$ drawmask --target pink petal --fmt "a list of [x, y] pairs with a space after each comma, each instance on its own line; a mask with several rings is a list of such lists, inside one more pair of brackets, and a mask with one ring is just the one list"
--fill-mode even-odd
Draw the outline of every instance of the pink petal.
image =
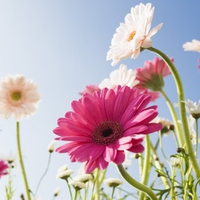
[[117, 154], [114, 160], [112, 161], [117, 164], [122, 164], [123, 163], [125, 159], [125, 155], [124, 151], [117, 151]]
[[145, 125], [138, 125], [131, 127], [132, 125], [133, 124], [129, 121], [124, 128], [125, 129], [126, 129], [127, 126], [128, 128], [129, 129], [125, 130], [124, 135], [125, 136], [130, 136], [134, 134], [138, 134], [142, 133], [148, 129], [149, 128]]
[[141, 153], [145, 150], [144, 149], [143, 145], [139, 144], [140, 145], [133, 146], [129, 149], [127, 150], [132, 152], [135, 153]]
[[103, 157], [105, 161], [109, 162], [115, 159], [117, 152], [117, 151], [114, 145], [108, 145], [110, 146], [106, 146], [103, 156]]

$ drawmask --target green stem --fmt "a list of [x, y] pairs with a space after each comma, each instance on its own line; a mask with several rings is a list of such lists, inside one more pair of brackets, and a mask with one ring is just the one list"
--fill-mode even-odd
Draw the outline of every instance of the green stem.
[[179, 144], [182, 148], [184, 145], [184, 140], [181, 129], [180, 124], [178, 122], [178, 118], [173, 105], [168, 97], [164, 91], [165, 90], [162, 90], [160, 91], [163, 96], [165, 99], [169, 109], [171, 113], [173, 119], [176, 132], [178, 134]]
[[36, 196], [37, 193], [40, 185], [48, 170], [50, 165], [51, 157], [51, 153], [49, 153], [49, 156], [47, 166], [42, 176], [39, 181], [34, 195]]
[[[150, 140], [149, 135], [146, 135], [145, 140], [146, 143], [145, 148], [145, 157], [144, 164], [143, 168], [142, 179], [141, 183], [145, 185], [147, 185], [150, 171], [150, 159], [151, 155], [150, 150], [151, 149], [150, 144]], [[143, 200], [145, 199], [145, 195], [144, 193], [140, 193], [139, 200]]]
[[[176, 68], [169, 58], [162, 52], [155, 48], [151, 47], [147, 49], [157, 54], [163, 59], [170, 69], [175, 81], [178, 95], [179, 105], [180, 114], [182, 125], [183, 130], [183, 134], [185, 138], [186, 146], [188, 153], [190, 156], [190, 160], [194, 171], [197, 179], [199, 179], [200, 177], [200, 172], [197, 160], [195, 155], [190, 137], [190, 133], [189, 131], [186, 113], [185, 105], [184, 101], [185, 101], [184, 95], [184, 91], [180, 76]], [[180, 133], [179, 134], [180, 136]]]
[[76, 200], [78, 195], [78, 190], [75, 189], [75, 191], [74, 200]]
[[72, 194], [71, 188], [69, 184], [68, 180], [66, 180], [69, 191], [70, 195], [70, 199], [72, 200], [73, 199]]
[[27, 200], [31, 200], [29, 189], [28, 183], [27, 179], [24, 165], [22, 155], [20, 140], [20, 133], [19, 122], [16, 122], [16, 132], [17, 144], [17, 148], [19, 160], [20, 165], [23, 178], [25, 188], [27, 199]]
[[[166, 189], [170, 188], [170, 183], [169, 183], [167, 178], [164, 176], [162, 176], [160, 177], [162, 182], [163, 182], [163, 186], [164, 185]], [[155, 166], [158, 170], [160, 172], [163, 174], [164, 174], [163, 168], [159, 160], [156, 160], [155, 162]], [[154, 155], [157, 156], [157, 154], [156, 150], [153, 146], [152, 143], [150, 143], [151, 147], [151, 149]]]
[[113, 187], [111, 196], [111, 200], [113, 200], [114, 196], [115, 188], [117, 187]]
[[198, 139], [199, 141], [198, 134], [198, 119], [195, 119], [196, 127], [196, 156], [198, 152]]
[[150, 188], [145, 185], [141, 183], [140, 183], [131, 177], [124, 168], [123, 165], [117, 165], [117, 167], [122, 177], [131, 185], [135, 188], [142, 192], [143, 192], [153, 200], [158, 200], [158, 199], [154, 193]]

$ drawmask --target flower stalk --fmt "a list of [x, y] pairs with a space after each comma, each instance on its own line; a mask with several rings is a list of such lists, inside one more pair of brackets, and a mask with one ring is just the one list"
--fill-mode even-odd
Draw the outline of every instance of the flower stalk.
[[[149, 176], [150, 166], [150, 161], [151, 153], [150, 149], [151, 151], [150, 140], [149, 135], [146, 135], [145, 140], [146, 143], [145, 148], [145, 156], [143, 170], [142, 175], [142, 179], [141, 183], [145, 185], [147, 185]], [[141, 194], [140, 192], [139, 200], [143, 200], [145, 198], [145, 194], [142, 192]]]
[[118, 170], [122, 177], [131, 185], [135, 188], [142, 192], [143, 192], [149, 197], [150, 197], [151, 200], [158, 200], [157, 196], [155, 194], [150, 188], [145, 185], [141, 183], [140, 183], [130, 176], [124, 168], [123, 165], [117, 165]]
[[160, 92], [163, 96], [165, 99], [167, 104], [172, 116], [172, 118], [174, 122], [176, 133], [178, 134], [179, 144], [182, 148], [184, 145], [184, 140], [181, 129], [180, 124], [178, 122], [178, 118], [173, 105], [172, 103], [164, 91], [165, 90], [161, 90]]
[[25, 189], [26, 194], [27, 198], [27, 200], [31, 200], [29, 189], [28, 182], [26, 175], [25, 169], [23, 161], [21, 148], [20, 137], [20, 126], [18, 120], [16, 123], [16, 132], [17, 144], [17, 148], [19, 160], [20, 165], [23, 178]]
[[[200, 177], [200, 172], [197, 160], [195, 155], [190, 137], [190, 133], [189, 131], [186, 113], [185, 105], [184, 100], [185, 100], [184, 95], [184, 91], [181, 79], [177, 70], [175, 66], [167, 56], [161, 51], [155, 48], [151, 47], [147, 49], [148, 50], [155, 53], [161, 57], [166, 63], [170, 69], [175, 81], [176, 86], [177, 90], [179, 106], [181, 120], [182, 122], [182, 126], [186, 144], [186, 146], [188, 153], [190, 156], [191, 163], [194, 171], [197, 178], [198, 180]], [[178, 133], [179, 139], [179, 141], [181, 137], [181, 133]]]

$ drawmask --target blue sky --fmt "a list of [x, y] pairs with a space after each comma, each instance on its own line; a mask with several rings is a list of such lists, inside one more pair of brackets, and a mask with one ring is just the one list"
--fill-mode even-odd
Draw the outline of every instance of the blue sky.
[[[199, 24], [200, 14], [199, 10], [200, 4], [200, 0], [174, 2], [173, 0], [163, 1], [112, 0], [90, 1], [80, 1], [61, 0], [55, 1], [51, 0], [17, 1], [12, 0], [6, 1], [0, 0], [0, 77], [10, 74], [20, 73], [25, 75], [27, 79], [31, 79], [38, 84], [42, 100], [41, 101], [38, 112], [32, 117], [21, 121], [21, 130], [22, 148], [24, 152], [24, 159], [30, 184], [34, 191], [36, 184], [44, 170], [48, 158], [47, 147], [50, 141], [55, 137], [51, 130], [56, 127], [56, 120], [65, 114], [70, 108], [71, 101], [80, 97], [78, 93], [84, 89], [85, 85], [92, 84], [97, 84], [107, 77], [111, 71], [118, 68], [121, 63], [125, 64], [130, 68], [135, 68], [142, 67], [145, 60], [153, 59], [156, 56], [150, 52], [145, 51], [135, 60], [128, 59], [121, 62], [115, 67], [111, 67], [111, 61], [106, 61], [106, 54], [109, 48], [112, 37], [120, 22], [123, 22], [126, 14], [130, 11], [131, 7], [141, 3], [146, 3], [151, 2], [155, 8], [154, 17], [152, 27], [163, 22], [163, 27], [153, 38], [153, 46], [165, 52], [166, 54], [175, 59], [175, 64], [182, 78], [185, 88], [185, 97], [195, 101], [199, 100], [200, 73], [197, 69], [199, 54], [195, 52], [184, 52], [182, 48], [182, 44], [193, 39], [200, 39], [200, 29]], [[50, 170], [41, 186], [39, 194], [43, 199], [50, 199], [52, 193], [57, 186], [61, 186], [61, 193], [57, 200], [64, 199], [68, 194], [67, 187], [62, 181], [55, 178], [57, 170], [61, 165], [68, 163], [76, 171], [80, 165], [69, 163], [68, 155], [54, 153], [52, 159]], [[8, 120], [0, 119], [0, 155], [8, 156], [9, 153], [16, 154], [15, 135], [15, 123], [12, 118]], [[172, 77], [166, 78], [166, 86], [165, 90], [175, 104], [177, 101], [176, 92]], [[161, 117], [170, 117], [165, 103], [162, 98], [157, 102]], [[22, 181], [20, 174], [16, 174], [14, 185], [15, 183], [16, 189], [16, 200], [23, 189], [23, 185], [18, 181]], [[1, 181], [0, 183], [0, 195], [3, 191]], [[20, 173], [19, 163], [15, 169]], [[118, 176], [116, 172], [112, 176]]]

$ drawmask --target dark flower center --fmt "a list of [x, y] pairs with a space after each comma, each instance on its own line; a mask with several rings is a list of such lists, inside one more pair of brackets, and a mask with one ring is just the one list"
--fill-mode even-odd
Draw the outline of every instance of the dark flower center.
[[20, 100], [22, 96], [21, 91], [13, 91], [10, 96], [12, 97], [10, 98], [14, 101], [19, 101]]
[[114, 121], [105, 121], [97, 126], [92, 135], [92, 140], [93, 138], [94, 143], [101, 145], [107, 145], [115, 143], [115, 141], [119, 138], [123, 136], [123, 130], [120, 124]]

